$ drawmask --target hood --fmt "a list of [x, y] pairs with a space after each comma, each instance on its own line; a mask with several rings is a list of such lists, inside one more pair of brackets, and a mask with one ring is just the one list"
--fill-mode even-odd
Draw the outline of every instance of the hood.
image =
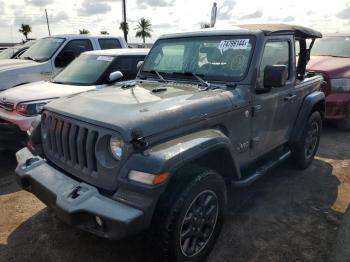
[[[108, 88], [101, 90], [87, 92], [74, 96], [56, 100], [46, 106], [48, 110], [100, 126], [115, 130], [121, 133], [123, 137], [129, 141], [132, 141], [132, 132], [137, 130], [139, 135], [145, 137], [149, 136], [200, 121], [228, 111], [232, 109], [232, 103], [229, 97], [225, 95], [225, 91], [220, 89], [204, 91], [199, 90], [197, 86], [171, 83], [163, 84], [151, 82], [145, 83], [143, 83], [127, 89], [116, 87]], [[151, 92], [155, 88], [159, 88], [164, 87], [163, 91], [155, 92]]]
[[36, 82], [23, 85], [11, 88], [0, 93], [0, 100], [5, 100], [12, 103], [16, 105], [21, 102], [39, 100], [43, 100], [53, 98], [57, 98], [74, 94], [87, 91], [95, 88], [95, 86], [81, 86], [67, 85], [57, 84], [45, 81], [39, 81], [41, 82]]
[[337, 57], [325, 56], [312, 56], [307, 66], [307, 70], [310, 71], [314, 71], [319, 72], [325, 74], [328, 78], [332, 79], [337, 78], [350, 78], [350, 58]]
[[26, 67], [36, 65], [39, 63], [34, 61], [29, 60], [17, 59], [3, 59], [1, 60], [0, 61], [0, 71], [8, 70], [10, 69]]

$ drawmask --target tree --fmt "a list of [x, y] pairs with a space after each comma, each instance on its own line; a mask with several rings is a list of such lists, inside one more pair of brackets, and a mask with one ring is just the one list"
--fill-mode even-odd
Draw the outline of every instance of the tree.
[[20, 30], [19, 28], [19, 32], [23, 34], [24, 35], [26, 40], [28, 39], [28, 34], [32, 32], [31, 30], [31, 26], [27, 24], [22, 24]]
[[89, 30], [85, 29], [79, 29], [79, 33], [82, 34], [88, 34], [91, 32]]
[[200, 27], [202, 28], [200, 29], [210, 28], [211, 27], [210, 24], [206, 23], [201, 23]]
[[126, 22], [127, 23], [121, 22], [119, 28], [121, 30], [125, 33], [123, 34], [127, 36], [129, 31], [129, 24]]
[[108, 35], [110, 34], [106, 31], [100, 31], [100, 34], [103, 35]]
[[145, 38], [150, 38], [151, 36], [152, 29], [151, 28], [152, 24], [151, 23], [148, 19], [142, 18], [138, 21], [138, 26], [134, 29], [137, 30], [136, 35], [136, 37], [142, 38], [143, 39], [143, 43], [145, 46]]

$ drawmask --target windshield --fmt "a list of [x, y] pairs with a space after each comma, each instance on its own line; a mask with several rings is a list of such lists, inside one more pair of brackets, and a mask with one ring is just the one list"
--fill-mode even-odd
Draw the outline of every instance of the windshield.
[[14, 52], [18, 51], [13, 48], [8, 48], [6, 49], [0, 53], [0, 59], [8, 59], [12, 58], [12, 56], [16, 53]]
[[111, 56], [104, 56], [96, 55], [82, 54], [76, 59], [72, 62], [61, 72], [54, 78], [52, 82], [56, 83], [78, 85], [92, 85], [97, 84], [98, 81], [106, 71], [113, 61], [115, 57]]
[[157, 71], [159, 73], [168, 73], [163, 77], [182, 77], [178, 74], [196, 74], [208, 80], [219, 81], [230, 81], [239, 80], [243, 78], [247, 70], [252, 53], [254, 41], [254, 38], [250, 36], [235, 37], [231, 36], [217, 36], [207, 37], [197, 37], [170, 39], [159, 40], [152, 49], [144, 64], [142, 73]]
[[316, 56], [329, 56], [346, 57], [350, 57], [350, 37], [328, 37], [316, 40], [314, 45], [311, 51], [311, 55]]
[[34, 44], [25, 52], [19, 57], [22, 59], [28, 59], [40, 62], [41, 61], [45, 61], [49, 60], [52, 56], [65, 40], [64, 38], [59, 38], [47, 37], [49, 38], [44, 38], [39, 40]]

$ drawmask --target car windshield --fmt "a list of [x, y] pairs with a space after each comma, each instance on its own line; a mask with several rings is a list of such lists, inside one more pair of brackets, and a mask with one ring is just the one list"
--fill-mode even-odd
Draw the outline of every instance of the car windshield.
[[98, 81], [106, 71], [113, 61], [114, 61], [115, 57], [111, 56], [82, 54], [76, 59], [72, 62], [61, 72], [55, 77], [52, 82], [57, 83], [63, 84], [80, 85], [92, 85], [97, 84]]
[[0, 59], [11, 59], [13, 55], [14, 55], [17, 50], [13, 48], [8, 48], [6, 49], [0, 53]]
[[241, 80], [245, 75], [248, 68], [254, 44], [254, 38], [250, 36], [207, 36], [205, 37], [196, 37], [165, 39], [157, 41], [147, 58], [144, 64], [142, 74], [152, 73], [156, 72], [163, 75], [166, 78], [189, 76], [194, 74], [202, 77], [207, 80], [218, 81], [230, 81]]
[[27, 59], [36, 61], [40, 62], [49, 60], [56, 51], [62, 44], [65, 40], [65, 38], [47, 37], [49, 38], [44, 38], [39, 40], [34, 44], [25, 52], [19, 57], [22, 59]]
[[346, 57], [350, 57], [350, 36], [348, 37], [327, 37], [320, 39], [316, 40], [311, 52], [311, 55], [316, 56], [325, 56]]

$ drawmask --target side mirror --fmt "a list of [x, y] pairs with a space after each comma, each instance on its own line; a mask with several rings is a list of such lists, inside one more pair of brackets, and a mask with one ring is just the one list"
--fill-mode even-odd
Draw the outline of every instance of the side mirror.
[[264, 88], [281, 87], [285, 86], [288, 76], [288, 70], [287, 66], [283, 65], [267, 65], [264, 70], [264, 78], [263, 80]]
[[58, 67], [64, 67], [66, 66], [75, 59], [75, 53], [72, 51], [67, 51], [69, 50], [65, 51], [64, 51], [56, 57], [55, 62], [55, 66]]
[[123, 77], [123, 76], [122, 72], [118, 71], [114, 71], [116, 72], [112, 72], [109, 76], [109, 82], [114, 82], [119, 79]]
[[139, 61], [137, 64], [137, 71], [139, 71], [142, 66], [144, 62], [145, 61]]

